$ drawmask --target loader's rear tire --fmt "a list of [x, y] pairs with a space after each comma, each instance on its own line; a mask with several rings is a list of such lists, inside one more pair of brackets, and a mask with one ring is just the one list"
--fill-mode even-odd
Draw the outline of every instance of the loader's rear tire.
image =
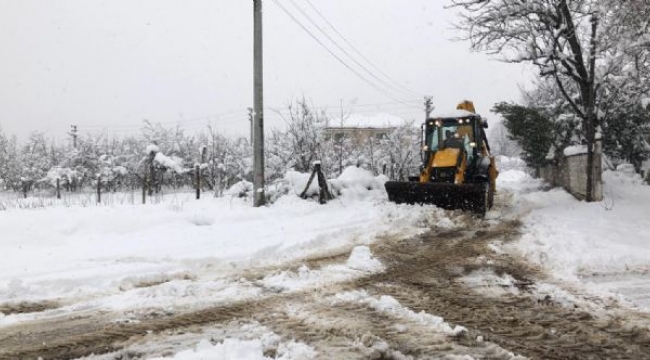
[[475, 203], [475, 207], [474, 210], [476, 214], [480, 217], [484, 217], [488, 210], [492, 207], [494, 194], [490, 185], [488, 181], [484, 183], [480, 184], [481, 189]]
[[494, 205], [494, 197], [495, 193], [493, 188], [489, 182], [488, 185], [489, 189], [488, 194], [488, 210], [492, 209], [492, 208]]

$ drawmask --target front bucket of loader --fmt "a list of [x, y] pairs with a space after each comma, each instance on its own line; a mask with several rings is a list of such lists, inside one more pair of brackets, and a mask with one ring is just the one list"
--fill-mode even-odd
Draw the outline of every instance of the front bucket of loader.
[[400, 204], [402, 203], [411, 204], [431, 204], [444, 209], [459, 209], [473, 211], [479, 213], [484, 213], [487, 209], [487, 204], [486, 200], [487, 194], [487, 185], [482, 183], [476, 184], [427, 183], [394, 181], [387, 181], [385, 187], [390, 201]]

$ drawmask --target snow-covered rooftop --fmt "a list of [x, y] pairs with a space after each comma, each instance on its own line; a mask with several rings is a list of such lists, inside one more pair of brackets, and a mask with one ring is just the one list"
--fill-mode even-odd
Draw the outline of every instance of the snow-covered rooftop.
[[429, 117], [432, 118], [453, 118], [470, 116], [475, 115], [477, 115], [469, 111], [463, 110], [452, 110], [454, 111], [450, 111], [438, 113], [434, 113]]
[[371, 115], [351, 114], [344, 117], [342, 126], [340, 118], [335, 118], [330, 121], [330, 128], [395, 128], [404, 124], [405, 120], [399, 117], [389, 114], [381, 113]]

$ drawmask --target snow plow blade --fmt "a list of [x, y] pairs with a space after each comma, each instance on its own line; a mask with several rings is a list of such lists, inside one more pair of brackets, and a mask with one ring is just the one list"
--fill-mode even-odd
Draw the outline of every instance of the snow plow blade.
[[400, 204], [431, 204], [441, 208], [453, 210], [458, 209], [473, 211], [479, 213], [485, 213], [486, 209], [486, 184], [461, 184], [439, 183], [402, 182], [400, 181], [387, 181], [385, 187], [390, 201]]

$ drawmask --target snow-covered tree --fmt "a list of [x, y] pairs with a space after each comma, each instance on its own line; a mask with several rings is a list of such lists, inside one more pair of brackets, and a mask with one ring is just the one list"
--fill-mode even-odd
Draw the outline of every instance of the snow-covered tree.
[[[650, 41], [647, 21], [650, 5], [646, 2], [603, 0], [559, 0], [537, 1], [503, 0], [451, 0], [462, 12], [462, 19], [458, 26], [465, 31], [473, 49], [499, 53], [505, 61], [530, 63], [538, 67], [541, 76], [552, 79], [575, 115], [580, 118], [582, 125], [581, 132], [587, 144], [588, 156], [586, 201], [593, 200], [592, 172], [594, 143], [600, 128], [603, 112], [598, 93], [607, 87], [608, 77], [613, 79], [617, 77], [630, 78], [632, 74], [628, 65], [631, 60], [642, 61], [646, 68]], [[644, 71], [637, 71], [637, 75]]]
[[[288, 115], [282, 115], [286, 125], [286, 131], [273, 130], [267, 141], [266, 148], [269, 158], [269, 165], [274, 174], [283, 174], [287, 170], [292, 168], [300, 172], [309, 172], [314, 161], [323, 159], [324, 130], [327, 124], [327, 115], [323, 112], [318, 111], [315, 107], [309, 105], [304, 98], [291, 103], [288, 107]], [[324, 164], [326, 170], [330, 164]]]
[[557, 161], [562, 152], [571, 142], [574, 137], [576, 123], [565, 118], [565, 114], [552, 112], [551, 107], [527, 106], [505, 103], [496, 104], [493, 111], [503, 116], [503, 123], [511, 138], [521, 147], [523, 158], [529, 166], [537, 171], [543, 166], [552, 161]]
[[8, 139], [0, 127], [0, 179], [2, 182], [0, 189], [7, 188], [17, 189], [21, 171], [17, 139], [14, 137], [9, 138]]
[[619, 107], [615, 111], [611, 111], [603, 122], [603, 126], [605, 135], [603, 141], [604, 151], [607, 156], [614, 159], [619, 159], [633, 165], [637, 173], [642, 174], [641, 168], [644, 161], [650, 158], [650, 107], [644, 107], [641, 105], [633, 105], [629, 107]]
[[418, 174], [418, 168], [421, 164], [420, 153], [420, 148], [421, 134], [420, 129], [414, 126], [413, 122], [405, 122], [400, 126], [390, 132], [380, 140], [377, 152], [381, 156], [380, 160], [380, 166], [386, 165], [388, 174], [391, 179], [400, 180], [404, 180], [410, 175]]

